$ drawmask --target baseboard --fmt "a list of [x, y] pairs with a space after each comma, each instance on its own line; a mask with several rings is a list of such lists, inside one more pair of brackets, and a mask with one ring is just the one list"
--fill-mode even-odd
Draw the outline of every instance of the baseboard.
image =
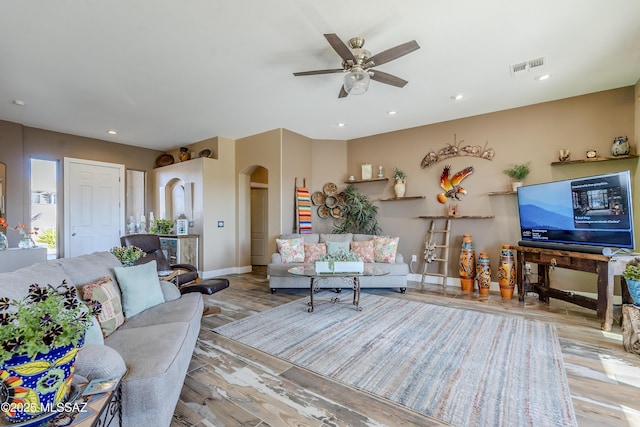
[[[421, 286], [422, 278], [421, 274], [412, 273], [407, 275], [408, 282], [407, 285], [408, 288], [420, 288]], [[446, 287], [461, 287], [460, 279], [455, 277], [448, 277], [446, 283]], [[431, 284], [442, 285], [442, 278], [434, 276], [425, 276], [425, 283]], [[490, 291], [500, 292], [500, 287], [498, 282], [491, 281]]]
[[252, 266], [251, 265], [247, 266], [232, 267], [223, 269], [204, 271], [200, 272], [200, 276], [204, 279], [212, 278], [225, 275], [236, 274], [250, 273], [252, 270]]

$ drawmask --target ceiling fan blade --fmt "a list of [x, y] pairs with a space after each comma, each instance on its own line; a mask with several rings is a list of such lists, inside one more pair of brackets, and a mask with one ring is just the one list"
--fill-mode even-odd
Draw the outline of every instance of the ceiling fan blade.
[[348, 94], [345, 89], [343, 84], [343, 86], [342, 86], [339, 94], [339, 98], [343, 98], [347, 96], [348, 96]]
[[355, 62], [355, 58], [351, 51], [343, 41], [335, 34], [323, 34], [329, 43], [339, 56], [345, 61], [350, 61]]
[[345, 70], [341, 69], [327, 69], [325, 70], [317, 70], [301, 72], [297, 72], [293, 73], [295, 77], [296, 76], [304, 76], [311, 75], [326, 74], [342, 72]]
[[382, 83], [402, 88], [408, 83], [408, 81], [393, 75], [383, 72], [375, 70], [369, 70], [371, 79]]
[[415, 40], [413, 40], [381, 52], [369, 58], [369, 62], [373, 62], [373, 66], [377, 66], [391, 61], [414, 51], [420, 48], [420, 47]]

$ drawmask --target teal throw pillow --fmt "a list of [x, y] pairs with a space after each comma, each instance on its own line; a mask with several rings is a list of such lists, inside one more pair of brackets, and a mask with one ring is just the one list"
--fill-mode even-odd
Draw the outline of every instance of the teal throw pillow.
[[159, 281], [157, 270], [156, 261], [155, 260], [137, 266], [125, 267], [115, 267], [114, 270], [122, 295], [123, 309], [126, 317], [130, 317], [147, 309], [164, 302], [164, 298]]
[[98, 321], [95, 316], [90, 316], [91, 322], [92, 322], [88, 330], [86, 331], [84, 344], [104, 344], [104, 338], [102, 330]]
[[332, 254], [340, 251], [345, 253], [350, 251], [350, 242], [339, 242], [327, 241], [326, 244], [327, 248], [327, 252], [328, 254]]

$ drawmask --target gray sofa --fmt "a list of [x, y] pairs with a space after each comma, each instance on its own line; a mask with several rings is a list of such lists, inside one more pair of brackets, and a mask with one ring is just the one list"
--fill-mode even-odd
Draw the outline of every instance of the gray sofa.
[[[409, 272], [409, 267], [404, 261], [402, 254], [398, 252], [395, 258], [395, 263], [365, 263], [365, 266], [373, 265], [389, 271], [389, 275], [377, 276], [363, 276], [359, 278], [361, 288], [397, 288], [404, 293], [407, 286], [407, 276]], [[288, 270], [293, 267], [304, 265], [304, 263], [283, 263], [281, 255], [277, 252], [272, 254], [271, 261], [267, 268], [267, 275], [269, 279], [269, 285], [272, 293], [276, 293], [277, 289], [288, 288], [309, 288], [310, 282], [308, 277], [291, 275]], [[375, 236], [364, 234], [320, 234], [316, 233], [308, 234], [294, 234], [282, 234], [279, 239], [303, 238], [305, 243], [320, 243], [330, 241], [340, 241], [345, 242], [370, 240]], [[320, 287], [341, 289], [345, 282], [338, 278], [329, 278], [320, 282]]]
[[[169, 426], [178, 400], [199, 332], [203, 305], [202, 294], [192, 293], [182, 295], [172, 283], [160, 282], [165, 301], [130, 318], [114, 332], [104, 339], [104, 344], [86, 344], [78, 353], [75, 374], [90, 379], [124, 374], [122, 390], [123, 426]], [[28, 286], [32, 283], [58, 285], [64, 280], [78, 287], [109, 275], [117, 283], [113, 268], [122, 265], [110, 252], [98, 252], [89, 255], [48, 261], [12, 272], [0, 274], [0, 295], [12, 298], [23, 298], [27, 293]]]

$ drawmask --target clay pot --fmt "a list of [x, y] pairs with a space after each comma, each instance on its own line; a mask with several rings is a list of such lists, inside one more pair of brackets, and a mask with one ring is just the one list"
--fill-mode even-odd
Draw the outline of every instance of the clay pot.
[[491, 282], [491, 271], [490, 260], [488, 256], [485, 252], [480, 252], [476, 269], [477, 271], [477, 275], [478, 287], [479, 295], [484, 296], [490, 295], [489, 293]]
[[474, 292], [474, 282], [476, 274], [476, 264], [474, 246], [473, 240], [471, 234], [464, 234], [463, 236], [460, 255], [459, 270], [460, 279], [462, 292]]
[[500, 257], [500, 263], [498, 271], [498, 280], [500, 287], [501, 296], [505, 299], [510, 299], [512, 298], [515, 286], [516, 274], [516, 265], [514, 253], [512, 246], [506, 244], [502, 246]]

